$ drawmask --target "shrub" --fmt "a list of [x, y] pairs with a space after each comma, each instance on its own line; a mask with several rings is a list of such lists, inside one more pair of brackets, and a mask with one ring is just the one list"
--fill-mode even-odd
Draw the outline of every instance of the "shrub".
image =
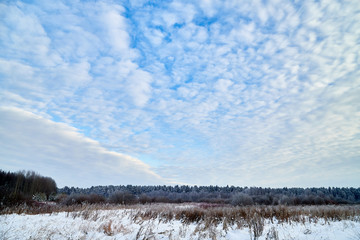
[[256, 214], [255, 214], [251, 220], [249, 222], [249, 226], [252, 236], [253, 234], [254, 240], [256, 240], [262, 235], [264, 228], [264, 218]]
[[75, 194], [65, 197], [62, 195], [61, 197], [60, 195], [61, 200], [60, 198], [61, 203], [66, 205], [81, 204], [87, 203], [88, 204], [92, 204], [103, 203], [105, 202], [105, 198], [102, 196], [94, 194], [87, 195], [85, 194]]
[[244, 206], [253, 205], [254, 203], [252, 197], [246, 194], [242, 193], [238, 193], [238, 194], [233, 195], [231, 202], [232, 205], [237, 206]]
[[44, 193], [35, 193], [32, 198], [32, 200], [38, 201], [39, 202], [43, 202], [47, 200], [46, 194]]
[[141, 194], [139, 198], [139, 202], [142, 204], [149, 203], [153, 201], [153, 199], [152, 199], [145, 194]]
[[119, 204], [132, 204], [136, 202], [136, 198], [135, 198], [134, 194], [131, 193], [126, 191], [120, 192], [122, 191], [118, 191], [114, 193], [109, 197], [109, 201], [110, 203]]
[[69, 195], [63, 194], [58, 194], [54, 197], [54, 201], [58, 203], [65, 203], [65, 201], [68, 196]]

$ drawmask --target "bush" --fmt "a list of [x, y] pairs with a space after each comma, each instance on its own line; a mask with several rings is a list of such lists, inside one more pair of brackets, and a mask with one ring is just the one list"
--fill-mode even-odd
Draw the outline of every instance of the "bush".
[[145, 194], [141, 194], [139, 198], [139, 201], [141, 204], [150, 203], [154, 201], [155, 200], [149, 197]]
[[47, 200], [46, 194], [44, 193], [35, 193], [32, 198], [32, 200], [38, 201], [39, 202], [43, 202]]
[[63, 195], [59, 198], [61, 202], [62, 203], [66, 205], [81, 204], [92, 204], [103, 203], [105, 202], [105, 198], [102, 196], [94, 194], [87, 195], [85, 194], [75, 194], [65, 197]]
[[242, 193], [238, 193], [238, 194], [233, 195], [231, 202], [232, 205], [237, 206], [244, 206], [253, 205], [254, 203], [252, 197], [246, 194]]
[[118, 191], [114, 193], [109, 197], [109, 201], [110, 203], [119, 204], [132, 204], [136, 202], [136, 198], [135, 195], [129, 192], [125, 191]]
[[58, 203], [65, 203], [66, 199], [67, 199], [68, 195], [64, 194], [58, 194], [54, 197], [54, 201]]

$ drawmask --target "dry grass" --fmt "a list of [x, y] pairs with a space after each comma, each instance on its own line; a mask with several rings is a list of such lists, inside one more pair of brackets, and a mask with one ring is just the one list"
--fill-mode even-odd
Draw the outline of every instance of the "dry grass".
[[[257, 239], [263, 235], [269, 240], [277, 240], [279, 237], [275, 228], [269, 229], [265, 232], [264, 227], [266, 222], [279, 223], [279, 224], [296, 222], [304, 224], [306, 223], [327, 222], [347, 220], [356, 221], [360, 221], [360, 205], [292, 206], [253, 206], [235, 207], [227, 205], [187, 204], [163, 204], [141, 205], [126, 205], [94, 204], [92, 205], [74, 205], [70, 206], [56, 205], [42, 206], [38, 208], [24, 205], [11, 208], [3, 209], [0, 214], [56, 214], [59, 212], [65, 212], [67, 217], [75, 219], [80, 218], [89, 221], [96, 222], [97, 231], [104, 233], [107, 236], [114, 236], [118, 234], [129, 234], [136, 229], [136, 239], [150, 239], [158, 233], [172, 239], [172, 231], [167, 231], [156, 233], [153, 231], [159, 223], [170, 223], [175, 220], [182, 222], [180, 231], [178, 236], [186, 236], [191, 230], [191, 236], [195, 236], [200, 239], [216, 239], [219, 232], [225, 233], [229, 230], [236, 228], [242, 229], [246, 228], [250, 230], [251, 239]], [[356, 231], [352, 239], [359, 239], [359, 235]], [[134, 223], [140, 228], [134, 229], [129, 226]], [[128, 219], [124, 222], [120, 222], [116, 219], [124, 219]], [[194, 229], [188, 226], [195, 223]], [[85, 235], [88, 229], [83, 229]], [[105, 214], [103, 210], [107, 211]]]
[[[80, 217], [86, 220], [90, 220], [97, 221], [100, 215], [99, 210], [117, 210], [122, 209], [126, 211], [130, 219], [135, 223], [140, 225], [147, 221], [155, 221], [167, 223], [173, 220], [178, 220], [185, 224], [197, 223], [201, 228], [211, 230], [212, 227], [220, 224], [225, 232], [231, 226], [236, 226], [240, 228], [246, 227], [250, 229], [252, 234], [255, 238], [263, 234], [264, 222], [266, 220], [273, 222], [283, 223], [298, 222], [302, 223], [309, 222], [316, 222], [322, 219], [326, 222], [333, 221], [349, 220], [356, 221], [360, 220], [360, 205], [344, 205], [304, 206], [259, 206], [235, 207], [227, 205], [191, 204], [164, 204], [142, 205], [128, 205], [95, 204], [91, 205], [73, 205], [69, 206], [61, 205], [43, 205], [35, 207], [23, 205], [15, 207], [3, 209], [0, 214], [24, 214], [53, 214], [59, 212], [67, 212], [67, 216], [74, 218]], [[125, 227], [114, 226], [110, 220], [100, 227], [106, 235], [110, 236], [114, 235], [114, 231], [126, 231]], [[139, 229], [140, 236], [142, 231], [150, 231], [147, 229]], [[276, 238], [275, 233], [270, 234]]]
[[109, 222], [103, 225], [103, 229], [104, 233], [108, 236], [113, 236], [114, 234], [114, 232], [112, 228], [112, 221], [110, 220]]
[[[37, 206], [32, 206], [24, 204], [19, 205], [11, 207], [7, 207], [0, 210], [0, 215], [9, 214], [26, 214], [30, 215], [43, 214], [49, 214], [61, 212], [65, 212], [69, 213], [76, 212], [81, 212], [82, 216], [87, 213], [83, 211], [107, 210], [122, 209], [126, 207], [121, 205], [101, 204], [88, 204], [68, 205], [70, 206], [59, 204], [44, 204]], [[131, 206], [129, 207], [126, 208], [131, 208]]]
[[[249, 228], [254, 239], [256, 239], [262, 235], [264, 230], [265, 221], [268, 220], [272, 222], [283, 223], [299, 222], [305, 224], [306, 222], [315, 223], [322, 219], [326, 222], [346, 220], [360, 221], [360, 206], [356, 205], [350, 206], [308, 206], [304, 207], [298, 206], [259, 206], [241, 207], [221, 206], [223, 207], [204, 208], [195, 204], [186, 208], [178, 207], [182, 205], [158, 204], [160, 205], [149, 205], [139, 206], [132, 210], [131, 218], [135, 223], [140, 224], [149, 221], [169, 222], [175, 219], [180, 221], [185, 225], [193, 223], [197, 224], [196, 232], [207, 232], [209, 238], [211, 238], [212, 229], [220, 224], [222, 229], [226, 232], [230, 226], [236, 226], [239, 228]], [[276, 230], [267, 233], [267, 239], [278, 239]], [[143, 228], [141, 231], [145, 231]]]

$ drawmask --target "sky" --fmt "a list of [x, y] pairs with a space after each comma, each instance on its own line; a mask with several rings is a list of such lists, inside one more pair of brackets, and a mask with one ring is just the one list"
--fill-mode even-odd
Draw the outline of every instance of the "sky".
[[16, 1], [5, 0], [0, 2], [0, 169], [8, 171], [31, 170], [53, 178], [59, 186], [87, 187], [101, 185], [171, 185], [180, 184], [197, 185], [283, 187], [360, 187], [360, 5], [357, 0], [349, 1], [322, 0], [316, 1], [279, 0], [263, 1], [219, 0], [179, 1], [109, 1], [102, 0]]

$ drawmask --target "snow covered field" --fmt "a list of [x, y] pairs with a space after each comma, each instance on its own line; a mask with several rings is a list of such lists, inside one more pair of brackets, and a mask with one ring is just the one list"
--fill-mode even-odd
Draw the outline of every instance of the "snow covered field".
[[[182, 219], [178, 219], [159, 214], [155, 216], [148, 210], [153, 206], [140, 206], [136, 207], [106, 210], [86, 208], [80, 211], [70, 212], [58, 212], [34, 215], [20, 214], [12, 214], [0, 215], [0, 239], [85, 239], [209, 239], [232, 239], [236, 240], [247, 239], [254, 239], [254, 229], [260, 232], [259, 240], [272, 239], [285, 239], [308, 240], [326, 239], [343, 240], [360, 239], [360, 222], [358, 218], [337, 221], [320, 218], [302, 218], [307, 221], [292, 221], [279, 223], [276, 219], [260, 219], [258, 223], [264, 223], [263, 226], [242, 221], [228, 221], [221, 219], [214, 221], [199, 220], [194, 222], [189, 222]], [[155, 207], [159, 209], [164, 208], [164, 214], [168, 214], [171, 207], [180, 209], [191, 208], [191, 206], [164, 205]]]

